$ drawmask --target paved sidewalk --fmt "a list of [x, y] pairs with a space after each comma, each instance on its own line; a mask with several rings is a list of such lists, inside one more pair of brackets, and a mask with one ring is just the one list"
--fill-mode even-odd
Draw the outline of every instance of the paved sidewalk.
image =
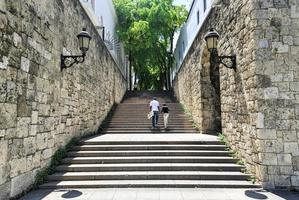
[[299, 192], [295, 192], [279, 191], [269, 192], [257, 189], [212, 189], [196, 188], [192, 189], [188, 188], [187, 189], [179, 188], [115, 188], [109, 189], [88, 189], [68, 190], [64, 189], [56, 190], [38, 190], [31, 192], [19, 200], [64, 200], [68, 199], [73, 200], [251, 200], [256, 199], [261, 200], [265, 199], [270, 200], [299, 200]]

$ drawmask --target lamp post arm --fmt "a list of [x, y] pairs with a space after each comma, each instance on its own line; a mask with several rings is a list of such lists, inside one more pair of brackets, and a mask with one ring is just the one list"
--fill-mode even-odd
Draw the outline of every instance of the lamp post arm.
[[[223, 64], [225, 67], [236, 70], [236, 55], [231, 55], [233, 56], [218, 56], [219, 60], [219, 63]], [[224, 61], [227, 59], [230, 59], [231, 63], [231, 66], [227, 65]]]
[[61, 71], [63, 71], [63, 69], [68, 68], [75, 64], [82, 63], [85, 61], [85, 54], [79, 55], [65, 55], [61, 54]]

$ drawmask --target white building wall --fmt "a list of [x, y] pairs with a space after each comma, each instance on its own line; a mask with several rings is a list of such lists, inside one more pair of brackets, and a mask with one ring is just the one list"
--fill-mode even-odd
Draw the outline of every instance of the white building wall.
[[[117, 17], [115, 9], [112, 0], [80, 0], [83, 6], [87, 12], [94, 24], [97, 28], [107, 47], [122, 71], [126, 77], [126, 58], [124, 48], [122, 43], [118, 41], [118, 38], [116, 32]], [[100, 27], [104, 27], [104, 38], [102, 37], [103, 29]]]
[[[172, 78], [173, 80], [176, 74], [176, 73], [179, 69], [186, 55], [201, 27], [207, 16], [211, 10], [212, 6], [213, 0], [194, 0], [190, 9], [188, 18], [187, 19], [185, 23], [181, 29], [180, 32], [178, 39], [175, 45], [174, 53], [175, 63], [174, 61], [174, 66], [172, 72]], [[204, 3], [206, 3], [205, 10], [204, 7]], [[197, 16], [199, 13], [199, 19]]]

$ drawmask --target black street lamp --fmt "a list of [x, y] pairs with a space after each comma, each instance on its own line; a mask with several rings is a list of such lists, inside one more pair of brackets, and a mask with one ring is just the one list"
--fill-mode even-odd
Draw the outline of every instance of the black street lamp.
[[[228, 56], [220, 56], [219, 57], [217, 48], [218, 44], [219, 34], [212, 28], [211, 28], [204, 38], [205, 38], [208, 50], [211, 52], [211, 63], [223, 64], [225, 67], [236, 70], [236, 55]], [[230, 60], [230, 63], [228, 64], [224, 61], [228, 59]]]
[[64, 68], [68, 68], [75, 64], [82, 63], [84, 62], [86, 54], [89, 49], [90, 41], [92, 37], [90, 35], [86, 30], [86, 28], [83, 28], [81, 32], [77, 35], [77, 37], [79, 41], [79, 49], [81, 50], [82, 54], [83, 55], [65, 55], [61, 54], [61, 72]]

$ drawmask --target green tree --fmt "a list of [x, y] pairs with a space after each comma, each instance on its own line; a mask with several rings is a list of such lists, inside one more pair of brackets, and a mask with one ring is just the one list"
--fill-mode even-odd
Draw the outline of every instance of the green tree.
[[129, 54], [130, 63], [132, 65], [138, 81], [137, 89], [142, 90], [154, 89], [158, 90], [164, 88], [168, 89], [169, 83], [170, 68], [172, 65], [172, 47], [174, 33], [185, 21], [187, 14], [187, 10], [182, 6], [173, 6], [173, 0], [114, 0], [116, 11], [118, 18], [117, 32], [120, 39], [125, 44], [125, 48]]

